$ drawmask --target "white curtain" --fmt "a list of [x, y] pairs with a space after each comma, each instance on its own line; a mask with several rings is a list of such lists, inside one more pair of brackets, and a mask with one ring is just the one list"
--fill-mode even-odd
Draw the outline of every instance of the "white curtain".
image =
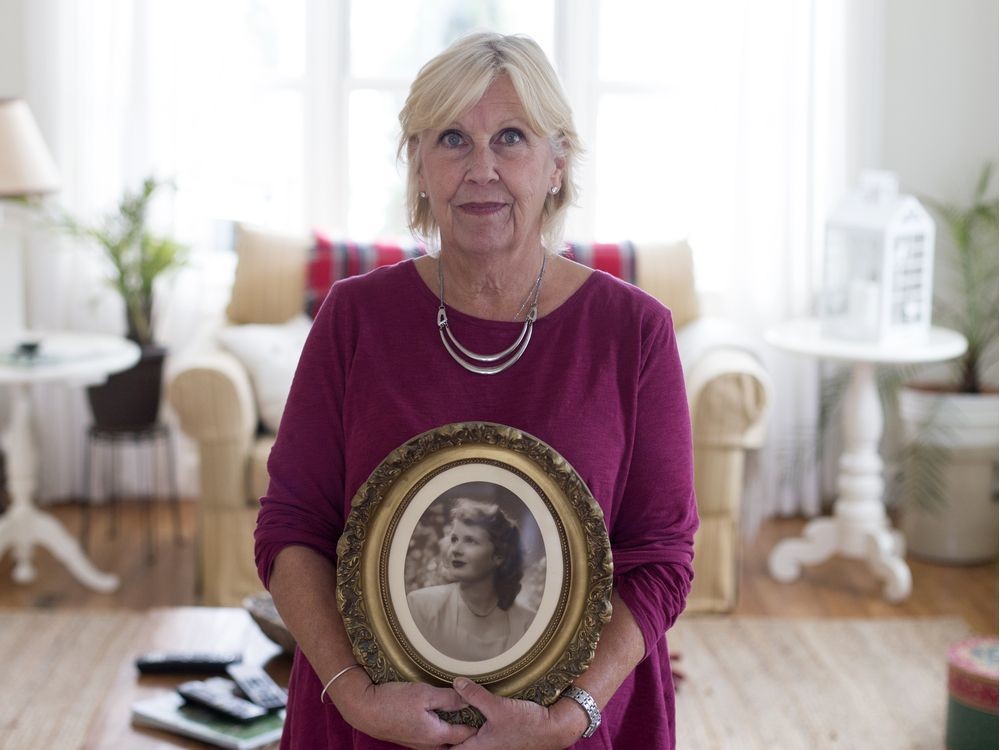
[[[715, 250], [696, 261], [699, 278], [710, 278], [723, 312], [738, 319], [752, 336], [776, 384], [767, 446], [753, 461], [753, 481], [744, 506], [748, 529], [773, 514], [818, 513], [820, 497], [815, 458], [801, 448], [813, 438], [818, 397], [817, 362], [772, 351], [762, 340], [767, 325], [810, 313], [825, 215], [864, 162], [878, 156], [870, 134], [879, 130], [877, 100], [878, 70], [865, 68], [881, 44], [879, 18], [882, 1], [731, 0], [713, 5], [743, 25], [734, 87], [695, 93], [707, 116], [731, 118], [711, 131], [731, 133], [722, 158], [705, 167], [722, 173], [713, 224], [700, 230]], [[164, 61], [183, 53], [184, 29], [172, 29], [162, 4], [105, 0], [33, 0], [24, 2], [26, 96], [61, 171], [64, 187], [57, 200], [77, 214], [90, 216], [114, 204], [123, 191], [151, 173], [170, 176], [181, 160], [174, 152], [174, 106], [182, 94]], [[105, 288], [99, 257], [39, 230], [31, 235], [29, 320], [34, 327], [123, 332], [119, 300]], [[42, 499], [83, 496], [83, 442], [89, 418], [82, 393], [53, 387], [37, 390], [38, 430], [46, 462], [40, 492]], [[159, 339], [169, 347], [181, 347], [203, 319], [219, 315], [227, 299], [231, 257], [203, 252], [160, 295]], [[196, 493], [195, 464], [182, 462], [179, 470], [184, 494]], [[641, 122], [629, 134], [657, 148], [655, 123]], [[307, 171], [323, 167], [306, 161], [307, 184], [316, 180]], [[713, 97], [732, 97], [713, 109]], [[698, 227], [690, 237], [698, 253]], [[170, 219], [169, 200], [161, 220]]]
[[[734, 224], [734, 247], [726, 293], [730, 313], [759, 335], [770, 325], [813, 313], [814, 290], [818, 287], [825, 217], [863, 168], [879, 162], [882, 2], [833, 2], [749, 3], [746, 22], [740, 131], [744, 140], [735, 151], [740, 213]], [[751, 482], [744, 505], [745, 532], [752, 533], [762, 519], [778, 515], [816, 515], [831, 490], [831, 445], [818, 454], [817, 432], [821, 364], [810, 358], [779, 352], [763, 344], [759, 350], [774, 381], [774, 398], [767, 444], [752, 460]]]
[[750, 457], [749, 485], [744, 504], [744, 531], [751, 535], [761, 520], [777, 514], [816, 513], [820, 509], [816, 465], [809, 450], [815, 431], [815, 417], [818, 395], [816, 362], [777, 353], [762, 341], [767, 326], [809, 314], [825, 194], [827, 161], [842, 157], [837, 146], [818, 120], [833, 91], [820, 80], [819, 65], [831, 50], [823, 45], [836, 43], [837, 27], [818, 23], [816, 3], [789, 2], [785, 3], [749, 3], [746, 11], [737, 130], [740, 141], [733, 150], [735, 182], [731, 241], [733, 250], [724, 289], [727, 315], [739, 321], [758, 338], [758, 352], [772, 378], [774, 387], [767, 442], [758, 454]]
[[[60, 170], [62, 186], [54, 201], [77, 216], [95, 221], [114, 208], [125, 189], [135, 190], [147, 175], [172, 176], [168, 115], [175, 93], [148, 62], [157, 49], [156, 18], [150, 17], [157, 4], [96, 0], [34, 0], [24, 3], [25, 95]], [[26, 236], [28, 326], [36, 330], [79, 330], [125, 334], [122, 300], [108, 287], [105, 262], [97, 248], [87, 248], [37, 225]], [[39, 485], [40, 501], [83, 497], [108, 489], [94, 479], [91, 488], [84, 487], [85, 435], [91, 419], [83, 389], [44, 384], [34, 389], [35, 433], [45, 462]], [[232, 259], [222, 254], [197, 254], [186, 268], [157, 288], [157, 340], [175, 352], [188, 340], [206, 317], [219, 315], [228, 295], [228, 272], [232, 271]], [[196, 469], [187, 441], [174, 429], [180, 491], [185, 497], [197, 494]], [[125, 459], [122, 480], [126, 492], [138, 482], [133, 472], [138, 461]], [[157, 202], [154, 220], [169, 226], [170, 199]], [[164, 420], [175, 421], [167, 408]]]

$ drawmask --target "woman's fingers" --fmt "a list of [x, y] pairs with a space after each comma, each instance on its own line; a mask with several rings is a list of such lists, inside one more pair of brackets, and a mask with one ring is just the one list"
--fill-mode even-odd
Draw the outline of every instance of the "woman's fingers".
[[423, 684], [394, 682], [373, 685], [360, 702], [358, 712], [351, 717], [353, 726], [368, 735], [407, 747], [428, 750], [442, 746], [458, 745], [473, 736], [477, 731], [472, 727], [448, 724], [435, 714], [434, 710], [458, 710], [466, 705], [451, 688], [434, 688]]
[[458, 711], [464, 708], [469, 704], [456, 691], [450, 688], [438, 688], [427, 686], [425, 690], [424, 707], [429, 710], [454, 711]]
[[441, 744], [448, 747], [461, 744], [475, 735], [478, 731], [471, 726], [458, 724], [449, 724], [440, 720], [447, 726], [442, 731], [440, 738]]
[[453, 681], [454, 691], [465, 703], [478, 709], [488, 721], [494, 717], [497, 710], [504, 699], [494, 695], [486, 689], [473, 681], [463, 677], [458, 677]]
[[453, 683], [456, 692], [470, 705], [480, 710], [486, 719], [485, 723], [468, 742], [459, 746], [464, 750], [553, 750], [568, 747], [579, 736], [574, 729], [555, 717], [550, 710], [530, 701], [518, 700], [494, 695], [481, 686], [466, 678], [458, 677]]
[[[457, 711], [467, 707], [468, 703], [454, 690], [450, 688], [436, 688], [427, 686], [424, 691], [424, 707], [428, 712], [441, 711]], [[442, 733], [441, 742], [447, 746], [460, 744], [476, 734], [476, 729], [468, 725], [450, 724], [433, 713], [429, 713], [433, 720], [440, 723]]]

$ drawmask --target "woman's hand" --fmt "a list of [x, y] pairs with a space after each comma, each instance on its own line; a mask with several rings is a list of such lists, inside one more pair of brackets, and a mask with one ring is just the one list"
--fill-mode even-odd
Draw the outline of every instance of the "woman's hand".
[[456, 746], [456, 750], [559, 750], [569, 746], [579, 739], [589, 723], [583, 711], [568, 699], [563, 699], [547, 708], [533, 702], [496, 696], [471, 680], [460, 677], [454, 680], [455, 691], [466, 703], [475, 707], [484, 715], [486, 722], [473, 736]]
[[358, 730], [370, 736], [417, 750], [437, 750], [464, 742], [477, 732], [472, 727], [447, 723], [434, 713], [435, 709], [446, 711], [455, 711], [465, 707], [466, 702], [451, 688], [436, 688], [425, 684], [396, 682], [377, 685], [370, 682], [351, 697], [343, 696], [336, 704], [345, 720]]

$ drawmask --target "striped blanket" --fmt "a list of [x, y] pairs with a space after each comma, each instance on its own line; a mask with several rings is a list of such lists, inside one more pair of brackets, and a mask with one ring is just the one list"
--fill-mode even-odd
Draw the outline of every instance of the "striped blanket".
[[[366, 273], [380, 266], [390, 265], [425, 254], [425, 247], [414, 243], [407, 245], [386, 242], [362, 243], [333, 240], [321, 232], [316, 232], [307, 263], [305, 297], [306, 313], [314, 317], [331, 286], [338, 280]], [[616, 243], [568, 243], [563, 253], [565, 257], [592, 268], [598, 269], [631, 283], [636, 281], [635, 247], [631, 242]]]

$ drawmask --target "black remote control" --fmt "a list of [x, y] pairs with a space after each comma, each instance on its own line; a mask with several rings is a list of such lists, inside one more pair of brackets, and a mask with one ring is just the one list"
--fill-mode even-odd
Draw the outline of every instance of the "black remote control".
[[159, 651], [143, 654], [137, 658], [135, 664], [140, 673], [147, 674], [220, 674], [225, 672], [226, 667], [242, 660], [241, 654], [237, 652], [176, 652]]
[[248, 721], [266, 715], [267, 710], [249, 701], [237, 697], [231, 693], [233, 683], [226, 680], [227, 690], [218, 682], [212, 684], [202, 681], [192, 681], [183, 683], [177, 687], [177, 691], [186, 701], [212, 710], [238, 721]]
[[227, 667], [227, 672], [247, 698], [255, 704], [267, 709], [273, 709], [283, 707], [287, 704], [287, 693], [263, 669], [245, 664], [234, 664]]

